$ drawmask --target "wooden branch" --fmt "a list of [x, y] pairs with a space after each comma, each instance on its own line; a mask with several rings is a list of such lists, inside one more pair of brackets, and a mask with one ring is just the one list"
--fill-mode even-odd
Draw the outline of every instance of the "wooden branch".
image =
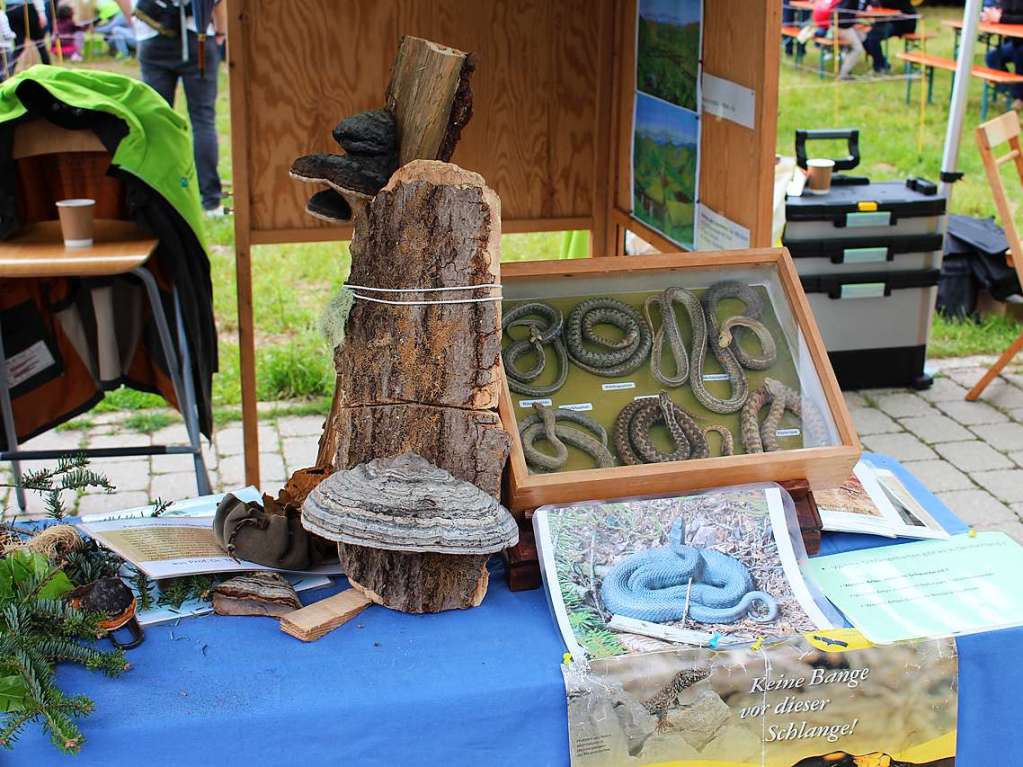
[[418, 37], [404, 36], [401, 42], [395, 62], [386, 102], [397, 119], [400, 139], [400, 164], [404, 165], [416, 159], [437, 159], [446, 161], [450, 158], [462, 128], [472, 116], [472, 100], [469, 79], [475, 66], [473, 58], [468, 54]]

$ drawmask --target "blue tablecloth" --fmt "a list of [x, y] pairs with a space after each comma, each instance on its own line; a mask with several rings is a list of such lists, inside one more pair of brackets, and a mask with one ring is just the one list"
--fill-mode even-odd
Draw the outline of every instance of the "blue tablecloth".
[[[479, 609], [428, 616], [406, 615], [375, 607], [317, 642], [305, 644], [281, 633], [273, 619], [206, 617], [149, 629], [145, 644], [129, 653], [133, 670], [114, 681], [76, 667], [62, 668], [58, 677], [65, 690], [91, 695], [97, 711], [82, 722], [87, 744], [72, 762], [59, 755], [35, 726], [8, 753], [0, 752], [0, 765], [138, 765], [142, 767], [339, 765], [395, 767], [437, 765], [444, 767], [568, 766], [566, 700], [559, 667], [564, 649], [542, 591], [509, 593], [500, 572], [495, 572], [484, 604]], [[1023, 628], [960, 639], [959, 761], [963, 767], [1023, 764], [1023, 743], [1019, 737], [1018, 690], [1023, 688], [1023, 671], [1017, 661]], [[877, 459], [896, 470], [933, 515], [952, 532], [963, 532], [964, 525], [893, 460]], [[865, 536], [826, 535], [822, 554], [893, 542]], [[330, 592], [321, 590], [305, 598], [319, 598]]]

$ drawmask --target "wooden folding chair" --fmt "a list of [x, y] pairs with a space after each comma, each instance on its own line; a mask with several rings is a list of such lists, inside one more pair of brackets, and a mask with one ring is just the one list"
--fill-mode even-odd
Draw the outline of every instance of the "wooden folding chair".
[[[1000, 166], [1009, 161], [1014, 162], [1022, 187], [1023, 183], [1023, 150], [1020, 143], [1020, 122], [1018, 114], [1013, 110], [976, 127], [976, 140], [992, 192], [996, 208], [1009, 245], [1008, 261], [1013, 265], [1020, 280], [1023, 285], [1023, 251], [999, 171]], [[966, 395], [966, 400], [975, 401], [988, 385], [1023, 347], [1023, 331], [1003, 353], [995, 363]], [[997, 157], [995, 153], [1003, 145], [1008, 145], [1009, 152]]]

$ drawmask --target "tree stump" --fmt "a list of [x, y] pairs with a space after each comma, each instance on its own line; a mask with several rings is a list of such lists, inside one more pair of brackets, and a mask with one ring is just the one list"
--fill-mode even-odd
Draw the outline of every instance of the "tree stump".
[[[500, 245], [500, 202], [479, 175], [438, 161], [416, 161], [399, 169], [370, 205], [364, 226], [357, 227], [351, 248], [352, 264], [348, 284], [375, 289], [353, 292], [389, 301], [459, 301], [496, 296], [492, 290], [461, 290], [468, 286], [499, 283]], [[501, 348], [500, 307], [497, 301], [409, 306], [358, 300], [350, 313], [345, 344], [336, 351], [335, 360], [339, 383], [336, 406], [347, 407], [389, 403], [415, 402], [477, 410], [496, 408], [499, 394], [499, 364]], [[380, 288], [400, 291], [380, 294]]]

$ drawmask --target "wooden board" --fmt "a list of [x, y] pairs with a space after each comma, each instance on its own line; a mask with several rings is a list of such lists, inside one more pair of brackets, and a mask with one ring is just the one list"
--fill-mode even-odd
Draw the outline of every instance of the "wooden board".
[[355, 617], [373, 602], [355, 589], [351, 588], [325, 599], [289, 613], [280, 619], [280, 630], [303, 641], [309, 642], [316, 640]]
[[[532, 0], [511, 4], [492, 0], [351, 0], [340, 10], [334, 0], [233, 0], [228, 13], [233, 17], [232, 46], [244, 49], [232, 54], [231, 79], [232, 102], [244, 103], [245, 119], [233, 119], [235, 162], [247, 165], [248, 175], [235, 179], [235, 196], [247, 198], [251, 232], [322, 230], [326, 239], [337, 239], [337, 230], [310, 218], [304, 211], [308, 190], [288, 179], [287, 171], [296, 156], [338, 149], [329, 132], [342, 117], [382, 105], [401, 36], [408, 33], [476, 54], [478, 68], [473, 76], [474, 114], [453, 157], [454, 162], [482, 173], [501, 198], [506, 219], [591, 218], [594, 210], [594, 189], [608, 158], [597, 156], [601, 98], [611, 82], [610, 30], [613, 0], [562, 0], [557, 3]], [[255, 235], [263, 241], [283, 241], [271, 237]]]
[[534, 475], [527, 469], [518, 432], [513, 400], [505, 379], [500, 414], [512, 443], [503, 501], [518, 516], [541, 505], [667, 493], [756, 482], [806, 480], [811, 488], [835, 487], [847, 479], [861, 452], [860, 443], [790, 256], [784, 249], [665, 254], [655, 256], [564, 262], [529, 262], [504, 265], [502, 278], [506, 288], [517, 280], [610, 276], [644, 272], [652, 274], [701, 268], [720, 269], [724, 278], [728, 266], [775, 266], [790, 310], [805, 341], [811, 367], [815, 370], [836, 429], [838, 445], [798, 449], [771, 453], [749, 454], [690, 461], [582, 470]]
[[106, 276], [126, 273], [144, 264], [157, 246], [157, 240], [149, 237], [132, 222], [99, 220], [95, 222], [94, 245], [88, 248], [68, 249], [64, 247], [59, 221], [47, 221], [31, 224], [15, 237], [0, 243], [0, 278], [79, 276]]

